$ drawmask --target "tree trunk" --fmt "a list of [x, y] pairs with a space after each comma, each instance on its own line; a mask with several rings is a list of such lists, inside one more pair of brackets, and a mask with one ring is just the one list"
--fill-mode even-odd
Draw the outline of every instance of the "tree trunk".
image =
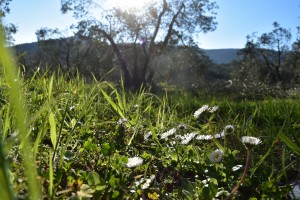
[[108, 40], [112, 46], [113, 50], [117, 57], [119, 62], [119, 65], [124, 76], [124, 83], [125, 87], [131, 87], [133, 83], [132, 82], [132, 78], [129, 72], [126, 62], [124, 60], [118, 47], [111, 36], [105, 31], [100, 29], [99, 31], [103, 34], [106, 39], [108, 39]]

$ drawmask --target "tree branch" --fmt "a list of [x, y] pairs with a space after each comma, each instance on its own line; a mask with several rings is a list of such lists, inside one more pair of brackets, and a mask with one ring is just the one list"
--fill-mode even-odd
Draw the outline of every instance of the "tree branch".
[[161, 24], [162, 18], [164, 14], [167, 10], [168, 5], [166, 1], [167, 0], [163, 0], [163, 8], [158, 17], [157, 23], [155, 29], [155, 30], [151, 39], [150, 45], [150, 49], [154, 44], [154, 42], [156, 37]]
[[179, 9], [175, 15], [173, 17], [170, 24], [169, 25], [168, 31], [163, 43], [164, 48], [166, 46], [167, 46], [168, 43], [171, 36], [172, 36], [172, 32], [174, 24], [175, 23], [178, 16], [181, 12], [185, 5], [183, 4], [185, 3], [182, 3]]
[[120, 51], [117, 45], [112, 37], [105, 31], [101, 29], [96, 29], [101, 33], [102, 33], [105, 38], [109, 41], [112, 46], [113, 50], [117, 57], [120, 64], [121, 69], [123, 72], [125, 77], [125, 81], [130, 81], [131, 79], [131, 78], [126, 62], [124, 61]]
[[153, 35], [152, 35], [149, 48], [148, 53], [147, 52], [145, 46], [143, 46], [143, 51], [145, 55], [145, 60], [142, 72], [142, 75], [145, 79], [146, 73], [146, 72], [149, 66], [150, 56], [152, 53], [154, 48], [155, 42], [155, 40], [157, 36], [160, 26], [161, 26], [162, 18], [167, 10], [168, 6], [168, 5], [166, 1], [167, 0], [163, 0], [163, 7], [160, 13], [159, 14]]

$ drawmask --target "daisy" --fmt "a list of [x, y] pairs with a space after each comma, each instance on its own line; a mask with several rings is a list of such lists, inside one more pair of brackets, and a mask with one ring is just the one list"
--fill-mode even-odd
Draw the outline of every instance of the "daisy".
[[213, 152], [211, 154], [209, 158], [212, 163], [217, 163], [221, 162], [222, 159], [224, 155], [222, 151], [218, 149]]
[[228, 134], [233, 133], [234, 129], [234, 126], [232, 125], [228, 125], [226, 126], [225, 126], [224, 130], [226, 134]]
[[261, 143], [262, 142], [259, 138], [248, 136], [243, 136], [242, 138], [242, 142], [248, 147], [256, 146], [257, 145]]
[[171, 135], [172, 135], [176, 132], [176, 128], [173, 128], [169, 130], [170, 131], [165, 132], [161, 135], [161, 139], [165, 139]]
[[219, 106], [216, 105], [212, 107], [207, 110], [211, 113], [213, 113], [219, 109]]
[[206, 185], [210, 182], [210, 178], [206, 178], [208, 179], [205, 179], [201, 182], [205, 185]]
[[122, 118], [118, 120], [117, 124], [120, 125], [126, 123], [124, 122], [128, 122], [128, 119], [124, 118]]
[[176, 127], [181, 130], [185, 130], [188, 129], [187, 125], [183, 124], [180, 124]]
[[144, 140], [147, 141], [149, 140], [149, 138], [152, 134], [152, 132], [150, 131], [145, 134], [144, 135]]
[[232, 171], [236, 171], [242, 168], [244, 166], [242, 165], [237, 165], [233, 167], [232, 166]]
[[86, 198], [91, 198], [94, 196], [92, 195], [94, 192], [88, 185], [84, 184], [83, 183], [80, 187], [80, 191], [77, 191], [77, 197], [78, 195], [79, 199]]
[[142, 189], [146, 189], [150, 186], [151, 182], [155, 179], [155, 175], [151, 175], [149, 179], [146, 179], [146, 181], [141, 187]]
[[224, 131], [220, 132], [222, 133], [218, 133], [213, 136], [214, 138], [218, 139], [219, 138], [223, 138], [225, 135]]
[[199, 135], [194, 139], [199, 140], [211, 140], [212, 138], [212, 136], [210, 135]]
[[194, 117], [197, 118], [201, 115], [201, 114], [209, 109], [209, 106], [207, 105], [203, 105], [201, 108], [196, 111], [195, 110]]
[[187, 144], [198, 134], [196, 132], [192, 132], [192, 133], [187, 134], [182, 137], [181, 140], [182, 138], [181, 144]]
[[140, 157], [131, 157], [133, 158], [128, 158], [128, 161], [126, 165], [129, 169], [130, 168], [136, 167], [142, 164], [143, 163], [143, 159]]

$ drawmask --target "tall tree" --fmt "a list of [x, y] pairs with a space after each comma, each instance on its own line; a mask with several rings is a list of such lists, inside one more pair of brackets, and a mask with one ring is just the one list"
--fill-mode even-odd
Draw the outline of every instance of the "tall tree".
[[145, 4], [143, 8], [139, 9], [130, 8], [126, 9], [115, 7], [107, 9], [104, 0], [84, 0], [80, 1], [72, 0], [61, 0], [61, 10], [64, 14], [69, 11], [73, 12], [74, 17], [79, 20], [78, 27], [82, 34], [108, 42], [111, 46], [117, 58], [121, 70], [124, 77], [125, 85], [131, 88], [137, 89], [143, 84], [150, 82], [153, 76], [154, 72], [151, 68], [151, 60], [157, 53], [166, 50], [169, 45], [189, 45], [194, 44], [194, 38], [197, 33], [212, 31], [216, 29], [215, 15], [216, 3], [208, 0], [158, 0], [151, 3]]
[[294, 76], [293, 76], [292, 80], [294, 84], [300, 84], [300, 27], [297, 27], [297, 31], [296, 40], [293, 42], [291, 51], [290, 52], [287, 61], [288, 59], [288, 66], [293, 73]]
[[17, 26], [11, 23], [4, 25], [3, 20], [2, 20], [10, 11], [9, 4], [10, 4], [12, 0], [0, 0], [0, 23], [2, 27], [3, 25], [3, 31], [4, 29], [7, 45], [9, 46], [13, 45], [14, 40], [12, 36], [14, 34], [17, 32]]
[[284, 66], [284, 59], [289, 51], [291, 38], [291, 34], [290, 30], [282, 27], [276, 22], [272, 23], [274, 28], [270, 33], [264, 33], [258, 37], [254, 34], [250, 36], [247, 36], [247, 42], [245, 48], [240, 52], [246, 60], [251, 61], [253, 67], [253, 61], [256, 66], [260, 67], [259, 71], [261, 72], [260, 76], [264, 79], [268, 79], [271, 83], [275, 83], [283, 81], [282, 73]]

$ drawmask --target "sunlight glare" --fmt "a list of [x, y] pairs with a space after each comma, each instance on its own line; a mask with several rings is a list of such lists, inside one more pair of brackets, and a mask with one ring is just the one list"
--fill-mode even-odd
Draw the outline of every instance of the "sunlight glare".
[[115, 6], [120, 8], [129, 9], [131, 8], [136, 9], [142, 9], [144, 5], [146, 5], [148, 3], [153, 2], [153, 0], [152, 1], [150, 0], [112, 0], [108, 1], [111, 6]]

